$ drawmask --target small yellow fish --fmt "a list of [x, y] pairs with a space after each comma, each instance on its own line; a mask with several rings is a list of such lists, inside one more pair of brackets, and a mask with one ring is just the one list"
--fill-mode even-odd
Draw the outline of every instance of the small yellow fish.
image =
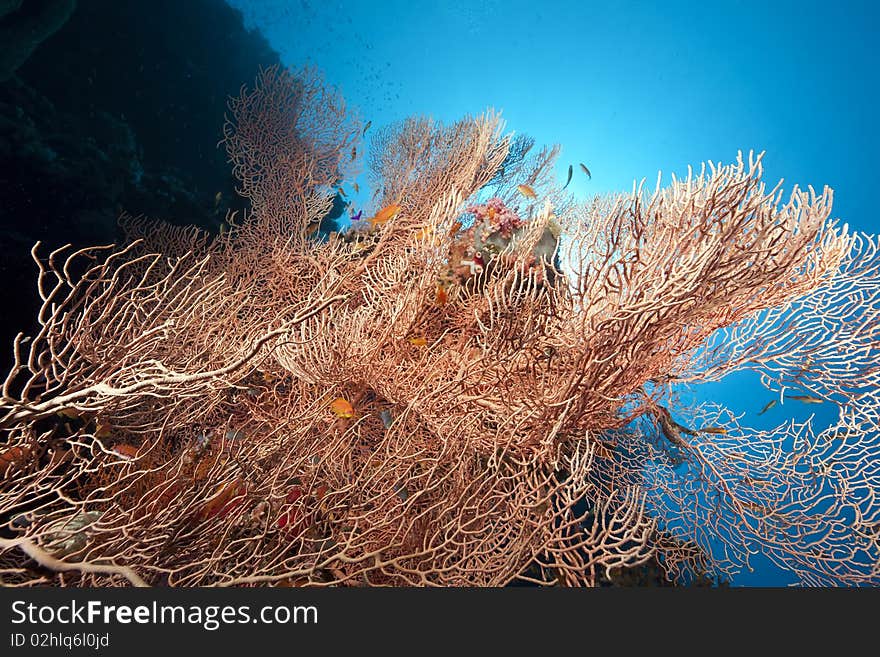
[[580, 162], [580, 167], [588, 177], [590, 179], [591, 179], [591, 175], [590, 171], [586, 166], [585, 164], [581, 163]]
[[764, 413], [777, 405], [778, 401], [778, 400], [774, 399], [767, 403], [761, 410], [758, 414], [758, 415], [762, 415]]
[[704, 427], [699, 430], [700, 432], [704, 433], [722, 435], [727, 435], [727, 429], [720, 427], [716, 427], [710, 426], [708, 427]]
[[816, 404], [820, 404], [825, 402], [825, 400], [814, 396], [808, 395], [786, 395], [786, 398], [802, 401], [803, 403]]
[[219, 236], [224, 236], [227, 231], [225, 222], [220, 225], [219, 232]]
[[215, 196], [214, 199], [214, 206], [216, 209], [219, 205], [222, 199], [222, 192], [218, 191]]
[[364, 127], [362, 132], [362, 136], [365, 135], [366, 131], [371, 127], [371, 121], [372, 120], [368, 121]]
[[74, 408], [64, 408], [56, 412], [56, 415], [67, 418], [72, 419], [76, 419], [82, 416], [82, 413], [78, 410]]
[[398, 204], [391, 204], [382, 209], [369, 219], [372, 227], [386, 222], [396, 216], [400, 211], [402, 207]]
[[338, 417], [347, 419], [353, 417], [354, 413], [354, 409], [350, 403], [346, 399], [339, 397], [330, 404], [330, 410]]
[[536, 194], [534, 190], [531, 186], [525, 184], [521, 184], [517, 186], [518, 191], [526, 197], [531, 199], [535, 199], [537, 198]]
[[430, 227], [423, 228], [416, 232], [414, 236], [416, 240], [420, 241], [430, 237], [434, 235], [435, 231], [434, 226], [428, 226]]
[[410, 343], [416, 346], [427, 346], [427, 339], [424, 337], [411, 337], [409, 339]]

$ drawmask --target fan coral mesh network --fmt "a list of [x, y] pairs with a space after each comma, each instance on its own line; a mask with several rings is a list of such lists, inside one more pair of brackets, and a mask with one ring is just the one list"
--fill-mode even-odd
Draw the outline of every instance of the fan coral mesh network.
[[[670, 578], [730, 577], [760, 552], [807, 584], [877, 584], [880, 543], [878, 492], [878, 259], [875, 240], [830, 220], [832, 192], [765, 190], [759, 156], [705, 168], [667, 186], [578, 203], [552, 180], [557, 147], [531, 152], [531, 144], [504, 134], [494, 113], [444, 126], [418, 117], [376, 132], [367, 165], [375, 193], [373, 218], [354, 229], [319, 240], [313, 229], [330, 207], [334, 186], [355, 172], [363, 132], [357, 118], [315, 72], [269, 69], [232, 101], [224, 141], [250, 211], [219, 236], [125, 216], [126, 246], [32, 252], [39, 267], [40, 331], [15, 340], [15, 365], [4, 382], [0, 455], [0, 575], [5, 585], [387, 585], [498, 586], [521, 580], [544, 584], [591, 585], [614, 569], [657, 560]], [[759, 371], [766, 387], [839, 406], [837, 426], [817, 432], [809, 421], [759, 432], [720, 404], [683, 408], [676, 395], [681, 384], [715, 380], [739, 368]], [[516, 190], [523, 184], [536, 191], [531, 201]]]

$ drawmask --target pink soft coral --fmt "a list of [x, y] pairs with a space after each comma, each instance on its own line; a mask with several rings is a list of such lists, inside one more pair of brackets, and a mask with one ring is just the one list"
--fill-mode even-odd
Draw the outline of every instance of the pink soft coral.
[[493, 197], [482, 205], [475, 205], [467, 207], [467, 212], [472, 213], [480, 220], [487, 221], [493, 233], [497, 232], [506, 238], [512, 237], [514, 231], [523, 226], [525, 222], [514, 212], [508, 208], [501, 199], [497, 197]]

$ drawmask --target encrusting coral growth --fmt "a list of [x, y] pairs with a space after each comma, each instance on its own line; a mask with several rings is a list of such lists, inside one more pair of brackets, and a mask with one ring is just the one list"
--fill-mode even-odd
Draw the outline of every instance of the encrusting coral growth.
[[[252, 211], [221, 236], [124, 217], [130, 245], [33, 254], [40, 267], [41, 331], [15, 343], [16, 365], [3, 386], [0, 510], [0, 572], [6, 585], [503, 585], [516, 581], [591, 586], [612, 570], [658, 558], [671, 578], [731, 576], [759, 549], [806, 584], [878, 583], [880, 505], [877, 501], [878, 259], [875, 240], [830, 220], [831, 192], [764, 190], [759, 156], [702, 171], [663, 188], [577, 203], [553, 182], [554, 147], [529, 155], [530, 145], [502, 134], [499, 117], [491, 113], [447, 126], [415, 118], [377, 132], [368, 162], [377, 210], [363, 225], [321, 241], [312, 229], [332, 203], [331, 185], [353, 173], [363, 133], [357, 119], [315, 73], [268, 69], [232, 103], [224, 142]], [[713, 380], [743, 367], [760, 371], [769, 389], [798, 388], [841, 407], [838, 426], [816, 433], [810, 423], [783, 425], [773, 433], [750, 429], [720, 405], [683, 409], [675, 404], [677, 383]], [[536, 191], [531, 201], [517, 193], [522, 184]]]

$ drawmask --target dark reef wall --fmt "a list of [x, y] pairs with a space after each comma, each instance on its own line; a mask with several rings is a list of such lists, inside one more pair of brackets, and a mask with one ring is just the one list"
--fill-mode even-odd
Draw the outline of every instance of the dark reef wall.
[[[218, 148], [228, 96], [236, 94], [243, 84], [251, 84], [260, 67], [278, 62], [278, 56], [260, 34], [246, 31], [240, 14], [220, 0], [80, 0], [76, 3], [53, 0], [27, 0], [23, 3], [3, 1], [0, 14], [0, 35], [17, 33], [23, 24], [41, 24], [40, 41], [28, 52], [12, 52], [14, 43], [2, 40], [0, 63], [10, 62], [6, 79], [0, 78], [0, 212], [2, 248], [0, 298], [4, 312], [0, 327], [0, 364], [5, 372], [11, 358], [11, 341], [16, 332], [32, 330], [37, 309], [36, 268], [29, 251], [37, 239], [44, 242], [42, 253], [69, 242], [80, 246], [112, 242], [118, 238], [116, 221], [121, 211], [216, 229], [228, 210], [244, 208], [244, 201], [236, 196], [224, 148]], [[47, 17], [40, 23], [40, 10]]]

